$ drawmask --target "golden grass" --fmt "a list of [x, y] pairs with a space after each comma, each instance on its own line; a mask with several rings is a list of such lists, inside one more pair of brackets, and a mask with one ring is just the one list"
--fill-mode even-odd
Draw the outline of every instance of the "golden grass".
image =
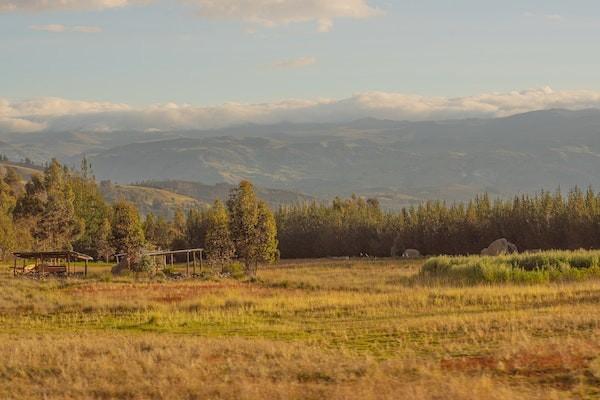
[[209, 398], [293, 398], [304, 399], [337, 398], [351, 399], [390, 398], [437, 399], [596, 398], [600, 395], [600, 280], [554, 284], [510, 285], [486, 285], [463, 287], [417, 284], [410, 278], [418, 272], [421, 262], [391, 261], [323, 261], [307, 263], [287, 263], [259, 271], [258, 282], [218, 281], [151, 281], [146, 279], [120, 278], [107, 281], [102, 274], [88, 280], [46, 281], [15, 280], [6, 273], [0, 279], [0, 398], [124, 398], [128, 399]]

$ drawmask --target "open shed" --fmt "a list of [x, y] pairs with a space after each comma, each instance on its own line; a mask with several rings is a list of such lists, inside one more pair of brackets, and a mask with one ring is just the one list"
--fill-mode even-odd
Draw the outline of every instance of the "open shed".
[[[192, 274], [195, 276], [197, 264], [202, 272], [203, 265], [203, 256], [204, 248], [191, 248], [193, 249], [171, 250], [145, 251], [141, 253], [142, 257], [146, 256], [152, 258], [156, 264], [163, 264], [165, 267], [170, 264], [172, 268], [175, 264], [175, 257], [185, 255], [186, 259], [186, 275], [190, 276], [190, 267], [192, 267]], [[114, 255], [119, 264], [123, 258], [127, 256], [127, 252]]]
[[[28, 252], [14, 252], [14, 265], [13, 270], [14, 276], [28, 274], [36, 274], [40, 276], [51, 275], [59, 275], [66, 276], [80, 274], [87, 276], [88, 268], [88, 262], [93, 261], [93, 257], [73, 251], [32, 251]], [[84, 262], [83, 271], [78, 271], [75, 262]]]

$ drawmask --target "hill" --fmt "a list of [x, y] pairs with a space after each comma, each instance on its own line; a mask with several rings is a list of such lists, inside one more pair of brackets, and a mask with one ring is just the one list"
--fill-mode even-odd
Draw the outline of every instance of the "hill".
[[187, 210], [196, 207], [206, 206], [206, 203], [190, 197], [158, 188], [129, 185], [114, 184], [108, 181], [102, 181], [100, 184], [101, 193], [108, 202], [113, 203], [119, 200], [125, 200], [135, 204], [142, 215], [146, 215], [150, 213], [167, 217], [171, 217], [177, 209]]
[[[145, 181], [133, 187], [140, 187], [160, 189], [190, 197], [204, 204], [210, 204], [218, 199], [225, 201], [234, 185], [225, 183], [220, 183], [213, 185], [208, 185], [197, 182], [174, 180], [166, 181]], [[282, 205], [289, 204], [300, 203], [315, 200], [315, 198], [310, 196], [294, 192], [284, 190], [272, 189], [261, 187], [256, 187], [257, 196], [267, 202], [271, 207], [276, 208]]]
[[[212, 131], [144, 132], [48, 132], [37, 136], [35, 140], [27, 135], [3, 138], [5, 142], [34, 159], [42, 154], [57, 156], [71, 165], [77, 165], [83, 153], [87, 154], [98, 177], [125, 184], [130, 182], [179, 180], [214, 185], [222, 183], [234, 184], [243, 179], [250, 179], [259, 186], [307, 194], [320, 198], [353, 194], [378, 197], [386, 207], [396, 207], [434, 198], [456, 201], [464, 200], [484, 191], [494, 195], [509, 196], [518, 193], [571, 187], [575, 185], [600, 187], [600, 110], [567, 111], [563, 109], [533, 112], [498, 119], [475, 119], [429, 122], [410, 122], [367, 119], [344, 123], [304, 124], [248, 125]], [[179, 187], [180, 193], [194, 196], [195, 189]]]

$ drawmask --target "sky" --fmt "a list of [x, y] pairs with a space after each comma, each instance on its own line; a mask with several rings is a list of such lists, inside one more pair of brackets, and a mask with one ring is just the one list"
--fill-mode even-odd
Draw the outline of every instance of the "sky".
[[369, 116], [394, 119], [422, 119], [502, 116], [524, 111], [554, 107], [575, 108], [600, 107], [600, 51], [600, 2], [594, 0], [245, 0], [0, 0], [0, 129], [30, 132], [70, 123], [64, 116], [102, 114], [107, 122], [95, 115], [94, 129], [115, 129], [116, 116], [144, 129], [205, 128], [244, 122], [317, 121]]

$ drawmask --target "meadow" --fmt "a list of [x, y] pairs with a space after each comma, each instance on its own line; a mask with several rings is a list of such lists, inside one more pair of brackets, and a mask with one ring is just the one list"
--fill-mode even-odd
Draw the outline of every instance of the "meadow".
[[[383, 260], [329, 260], [289, 261], [259, 270], [258, 277], [250, 281], [218, 278], [177, 280], [137, 277], [110, 277], [105, 266], [92, 267], [88, 279], [44, 280], [14, 279], [7, 267], [0, 277], [0, 398], [189, 399], [336, 399], [590, 399], [600, 397], [600, 279], [592, 274], [566, 279], [538, 280], [435, 279], [422, 260]], [[464, 259], [437, 259], [438, 265], [465, 265]]]

